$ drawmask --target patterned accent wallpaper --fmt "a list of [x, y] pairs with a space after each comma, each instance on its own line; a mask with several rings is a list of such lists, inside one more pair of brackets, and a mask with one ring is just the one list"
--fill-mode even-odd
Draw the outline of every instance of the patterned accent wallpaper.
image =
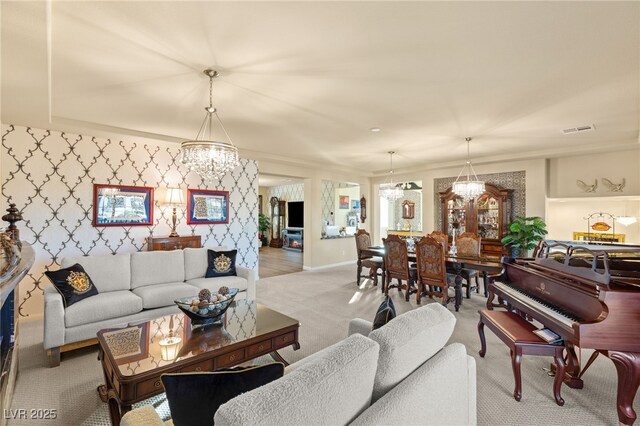
[[[485, 182], [493, 184], [505, 189], [513, 189], [512, 208], [512, 216], [526, 216], [526, 171], [517, 171], [515, 172], [509, 172], [477, 175], [479, 179]], [[443, 226], [439, 193], [447, 190], [455, 182], [456, 177], [434, 179], [434, 191], [435, 219], [436, 229], [441, 230]]]
[[[33, 245], [36, 253], [36, 264], [20, 285], [21, 301], [18, 307], [22, 316], [43, 311], [43, 290], [49, 283], [42, 273], [50, 268], [57, 269], [62, 257], [71, 256], [111, 254], [146, 250], [146, 238], [150, 236], [167, 236], [171, 228], [172, 209], [161, 205], [167, 186], [178, 186], [184, 190], [186, 200], [186, 188], [221, 190], [229, 191], [229, 223], [212, 225], [186, 225], [186, 209], [178, 209], [178, 221], [177, 232], [181, 235], [201, 235], [203, 246], [226, 246], [238, 249], [237, 263], [256, 270], [258, 263], [257, 228], [258, 204], [258, 166], [255, 160], [241, 160], [241, 165], [217, 183], [209, 184], [196, 174], [187, 170], [180, 162], [178, 144], [159, 141], [134, 142], [63, 133], [2, 124], [2, 213], [11, 201], [21, 209], [24, 221], [17, 223], [21, 239]], [[152, 226], [92, 227], [93, 183], [154, 187], [154, 222]]]
[[303, 182], [298, 184], [294, 184], [275, 186], [268, 188], [268, 196], [267, 200], [264, 200], [264, 205], [268, 210], [264, 213], [270, 212], [270, 207], [269, 200], [274, 196], [281, 200], [290, 201], [304, 201], [304, 186]]

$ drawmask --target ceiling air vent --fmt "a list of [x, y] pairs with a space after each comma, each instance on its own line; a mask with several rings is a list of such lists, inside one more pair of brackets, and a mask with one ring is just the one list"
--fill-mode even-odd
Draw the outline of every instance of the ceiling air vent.
[[595, 126], [593, 125], [586, 125], [582, 126], [579, 126], [571, 128], [563, 129], [562, 132], [564, 134], [571, 134], [575, 133], [586, 132], [595, 130]]

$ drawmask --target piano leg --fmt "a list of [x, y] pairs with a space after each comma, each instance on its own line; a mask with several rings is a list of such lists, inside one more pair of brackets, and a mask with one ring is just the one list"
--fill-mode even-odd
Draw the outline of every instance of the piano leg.
[[559, 347], [554, 355], [554, 359], [556, 367], [556, 375], [554, 379], [553, 392], [554, 390], [554, 398], [556, 402], [559, 406], [563, 406], [565, 402], [561, 396], [561, 386], [563, 382], [564, 372], [565, 363], [562, 355], [562, 351]]
[[617, 404], [618, 418], [620, 423], [626, 425], [632, 425], [637, 417], [632, 405], [640, 383], [640, 353], [611, 351], [602, 352], [612, 360], [616, 368], [618, 376], [617, 399]]

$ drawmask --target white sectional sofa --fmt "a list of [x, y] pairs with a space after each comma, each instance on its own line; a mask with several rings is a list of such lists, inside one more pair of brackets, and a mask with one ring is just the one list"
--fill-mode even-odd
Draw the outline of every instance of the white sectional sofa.
[[[438, 303], [433, 303], [399, 316], [381, 328], [371, 332], [371, 323], [360, 319], [352, 320], [349, 326], [349, 337], [287, 367], [284, 377], [232, 399], [218, 408], [213, 419], [216, 425], [248, 426], [255, 425], [476, 425], [476, 366], [474, 358], [467, 355], [464, 345], [456, 342], [445, 346], [454, 329], [455, 319], [452, 313]], [[171, 421], [163, 423], [151, 406], [143, 406], [124, 415], [121, 426], [167, 426]]]
[[204, 287], [214, 292], [223, 286], [240, 289], [236, 298], [256, 299], [255, 271], [236, 265], [237, 276], [205, 278], [208, 262], [207, 249], [228, 250], [222, 246], [196, 249], [188, 248], [183, 250], [140, 252], [101, 256], [70, 257], [62, 259], [60, 267], [65, 268], [80, 263], [96, 286], [99, 294], [73, 304], [65, 309], [62, 297], [53, 286], [46, 287], [44, 293], [44, 347], [47, 351], [50, 367], [59, 365], [60, 353], [95, 343], [96, 333], [102, 329], [154, 318], [179, 311], [173, 301], [177, 298], [197, 295]]

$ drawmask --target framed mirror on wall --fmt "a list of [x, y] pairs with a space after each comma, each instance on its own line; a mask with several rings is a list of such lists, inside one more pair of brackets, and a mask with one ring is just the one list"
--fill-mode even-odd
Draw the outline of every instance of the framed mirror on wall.
[[395, 184], [403, 190], [403, 196], [396, 200], [391, 200], [381, 197], [379, 198], [380, 212], [380, 223], [379, 234], [382, 239], [391, 234], [399, 235], [403, 237], [424, 235], [422, 225], [422, 213], [423, 209], [422, 190], [422, 181], [408, 181]]
[[402, 218], [405, 219], [414, 219], [415, 213], [415, 202], [404, 200], [402, 203]]

